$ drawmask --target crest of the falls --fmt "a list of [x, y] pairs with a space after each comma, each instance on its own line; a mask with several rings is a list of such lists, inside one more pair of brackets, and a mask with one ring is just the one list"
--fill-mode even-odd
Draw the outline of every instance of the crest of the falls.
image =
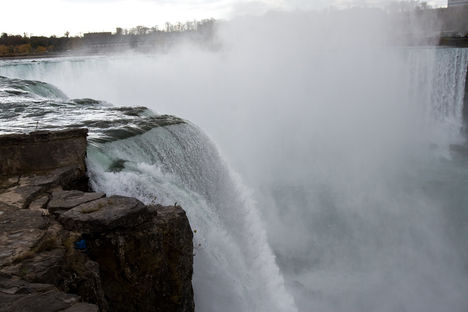
[[296, 311], [294, 300], [286, 289], [282, 276], [267, 241], [267, 237], [255, 204], [247, 188], [242, 185], [241, 180], [222, 159], [215, 146], [196, 126], [174, 116], [158, 115], [143, 107], [115, 107], [107, 103], [91, 99], [70, 99], [54, 86], [40, 81], [15, 79], [0, 76], [1, 120], [0, 133], [10, 133], [85, 127], [89, 128], [90, 142], [88, 157], [88, 166], [93, 187], [110, 195], [115, 194], [135, 197], [147, 203], [155, 202], [170, 205], [177, 202], [186, 209], [192, 226], [195, 230], [195, 264], [194, 283], [197, 308], [201, 311]]
[[[216, 148], [200, 130], [188, 123], [154, 129], [138, 136], [105, 144], [97, 149], [91, 149], [88, 156], [93, 188], [111, 194], [117, 194], [135, 197], [148, 204], [154, 202], [170, 205], [176, 203], [182, 205], [186, 210], [195, 233], [194, 285], [197, 311], [296, 311], [293, 299], [286, 290], [284, 282], [268, 244], [266, 234], [254, 203], [249, 192], [221, 158]], [[114, 161], [124, 162], [124, 167], [116, 172], [108, 169]]]
[[40, 81], [0, 77], [0, 121], [0, 133], [10, 133], [85, 127], [89, 128], [90, 142], [88, 157], [88, 166], [93, 187], [110, 195], [115, 194], [135, 197], [147, 203], [155, 202], [170, 205], [177, 202], [185, 208], [195, 231], [195, 257], [194, 284], [197, 309], [201, 311], [297, 311], [292, 297], [287, 291], [281, 274], [267, 241], [267, 237], [255, 204], [247, 188], [242, 185], [241, 180], [222, 159], [215, 146], [196, 126], [174, 116], [158, 115], [143, 107], [115, 107], [105, 102], [89, 99], [70, 99], [54, 86]]

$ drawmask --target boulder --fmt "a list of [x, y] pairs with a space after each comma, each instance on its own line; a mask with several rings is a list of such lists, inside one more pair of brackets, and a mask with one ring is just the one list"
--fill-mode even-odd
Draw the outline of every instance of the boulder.
[[111, 311], [193, 311], [194, 305], [191, 281], [193, 260], [192, 232], [185, 213], [180, 207], [146, 206], [136, 199], [119, 196], [113, 196], [80, 205], [60, 215], [59, 220], [66, 230], [82, 233], [82, 237], [86, 243], [87, 252], [92, 260], [99, 263], [100, 274], [105, 295]]

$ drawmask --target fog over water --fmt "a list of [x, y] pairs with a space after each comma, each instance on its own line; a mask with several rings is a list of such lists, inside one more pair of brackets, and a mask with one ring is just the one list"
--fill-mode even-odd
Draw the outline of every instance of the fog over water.
[[[406, 27], [379, 13], [363, 11], [345, 13], [271, 13], [261, 17], [246, 17], [219, 24], [217, 49], [204, 49], [185, 44], [165, 55], [133, 55], [43, 60], [39, 62], [19, 61], [0, 64], [0, 75], [25, 79], [36, 79], [55, 85], [71, 98], [93, 98], [124, 106], [146, 106], [159, 113], [173, 114], [197, 124], [171, 129], [169, 134], [157, 128], [134, 140], [118, 141], [107, 145], [100, 151], [108, 156], [134, 160], [128, 171], [120, 174], [107, 173], [99, 168], [99, 155], [91, 154], [94, 185], [110, 192], [132, 194], [146, 201], [154, 193], [166, 203], [181, 202], [200, 234], [202, 246], [195, 257], [194, 285], [197, 311], [466, 311], [468, 307], [468, 247], [466, 243], [468, 218], [468, 158], [463, 131], [463, 99], [468, 56], [467, 50], [454, 48], [408, 47], [397, 40]], [[170, 153], [182, 143], [188, 147], [184, 154]], [[153, 160], [150, 151], [167, 156]], [[159, 159], [171, 159], [168, 163], [156, 167]], [[193, 169], [197, 174], [178, 179]], [[413, 25], [417, 31], [423, 25]]]

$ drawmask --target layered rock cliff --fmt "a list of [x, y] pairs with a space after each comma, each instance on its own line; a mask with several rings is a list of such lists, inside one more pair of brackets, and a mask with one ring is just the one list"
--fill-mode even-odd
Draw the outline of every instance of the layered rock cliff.
[[0, 311], [194, 311], [194, 305], [191, 281], [193, 258], [192, 232], [184, 210], [177, 206], [164, 207], [159, 205], [147, 206], [135, 199], [121, 196], [108, 197], [104, 194], [90, 191], [87, 187], [85, 158], [86, 154], [86, 128], [55, 132], [37, 132], [26, 135], [9, 135], [0, 137]]

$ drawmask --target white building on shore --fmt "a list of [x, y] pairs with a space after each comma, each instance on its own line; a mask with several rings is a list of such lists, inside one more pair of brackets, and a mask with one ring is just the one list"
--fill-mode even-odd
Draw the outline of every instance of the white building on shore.
[[468, 5], [468, 0], [448, 0], [448, 7], [454, 7], [459, 6]]

